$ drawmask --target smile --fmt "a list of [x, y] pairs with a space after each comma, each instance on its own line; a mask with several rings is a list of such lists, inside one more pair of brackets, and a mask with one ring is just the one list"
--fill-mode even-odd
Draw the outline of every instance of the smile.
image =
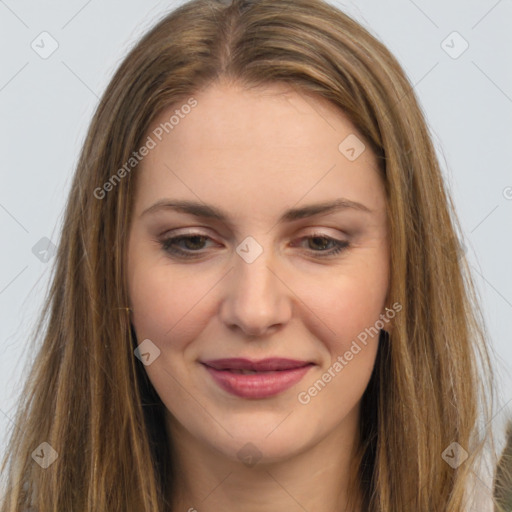
[[314, 364], [306, 361], [300, 361], [274, 358], [255, 362], [243, 359], [226, 359], [201, 362], [215, 383], [222, 389], [238, 397], [249, 399], [260, 399], [274, 396], [288, 389], [300, 381]]

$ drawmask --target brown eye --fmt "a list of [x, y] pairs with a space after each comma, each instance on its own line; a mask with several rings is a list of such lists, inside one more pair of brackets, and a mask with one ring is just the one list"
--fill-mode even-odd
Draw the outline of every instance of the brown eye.
[[182, 235], [165, 239], [160, 242], [163, 249], [166, 252], [174, 255], [186, 257], [194, 257], [198, 252], [204, 248], [204, 243], [210, 238], [201, 234], [193, 234], [191, 235]]
[[340, 253], [349, 247], [350, 245], [348, 241], [344, 241], [332, 238], [322, 234], [315, 234], [302, 238], [301, 241], [308, 240], [308, 249], [320, 257], [326, 257], [335, 255]]

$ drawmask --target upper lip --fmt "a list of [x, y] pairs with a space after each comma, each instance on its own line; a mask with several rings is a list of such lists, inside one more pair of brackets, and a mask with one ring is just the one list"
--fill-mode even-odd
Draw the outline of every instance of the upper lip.
[[286, 370], [303, 367], [313, 363], [312, 362], [280, 358], [270, 358], [252, 361], [248, 359], [240, 358], [226, 358], [224, 359], [219, 359], [202, 361], [203, 364], [218, 370], [241, 370], [264, 371], [269, 371]]

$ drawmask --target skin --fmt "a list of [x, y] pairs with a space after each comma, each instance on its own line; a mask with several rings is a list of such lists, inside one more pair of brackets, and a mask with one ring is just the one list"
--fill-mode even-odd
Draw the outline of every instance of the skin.
[[[350, 133], [362, 138], [344, 114], [324, 99], [279, 85], [249, 90], [220, 81], [195, 95], [198, 104], [139, 164], [127, 260], [130, 303], [138, 344], [148, 338], [161, 352], [145, 369], [168, 411], [167, 427], [176, 449], [177, 482], [173, 510], [269, 512], [279, 510], [329, 512], [345, 510], [352, 450], [357, 444], [360, 401], [373, 369], [378, 343], [376, 335], [305, 405], [297, 397], [320, 379], [366, 327], [373, 326], [384, 311], [389, 285], [389, 253], [384, 186], [369, 146], [352, 162], [337, 147]], [[221, 389], [198, 361], [226, 357], [266, 358], [281, 357], [314, 362], [302, 381], [276, 396], [263, 399], [241, 399]], [[342, 198], [365, 204], [371, 213], [350, 208], [278, 224], [278, 219], [284, 210]], [[142, 213], [163, 198], [194, 200], [224, 209], [229, 216], [229, 223], [163, 208]], [[193, 232], [210, 238], [178, 243], [179, 248], [201, 256], [185, 260], [164, 251], [163, 239]], [[264, 251], [250, 264], [235, 249], [248, 236], [252, 236]], [[336, 256], [321, 256], [335, 246], [318, 238], [308, 239], [313, 234], [350, 242], [350, 246]], [[249, 442], [256, 447], [246, 448], [258, 463], [246, 465], [237, 452]], [[156, 119], [148, 134], [178, 108], [175, 104]]]

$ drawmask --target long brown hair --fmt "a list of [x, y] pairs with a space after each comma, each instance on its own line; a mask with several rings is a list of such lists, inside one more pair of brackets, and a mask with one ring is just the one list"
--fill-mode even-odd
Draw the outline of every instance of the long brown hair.
[[[136, 342], [129, 315], [125, 268], [126, 250], [137, 168], [117, 172], [144, 142], [150, 124], [163, 109], [182, 104], [221, 77], [248, 88], [284, 82], [300, 93], [314, 93], [347, 114], [378, 158], [386, 192], [390, 230], [391, 262], [390, 303], [399, 302], [404, 309], [396, 316], [391, 338], [382, 338], [373, 374], [363, 398], [356, 480], [365, 511], [462, 512], [473, 462], [480, 456], [488, 431], [479, 429], [479, 414], [490, 414], [493, 383], [483, 323], [465, 256], [460, 250], [461, 230], [443, 179], [423, 114], [405, 73], [384, 45], [350, 17], [322, 0], [289, 0], [234, 1], [191, 0], [163, 18], [130, 52], [113, 77], [98, 106], [82, 150], [69, 196], [51, 285], [38, 326], [43, 338], [28, 377], [18, 414], [3, 467], [9, 469], [9, 481], [1, 512], [21, 512], [31, 506], [40, 511], [168, 511], [173, 487], [172, 444], [163, 427], [163, 407], [134, 352]], [[458, 466], [448, 464], [442, 454], [451, 447], [469, 456]], [[58, 457], [47, 469], [35, 462], [37, 454]]]

